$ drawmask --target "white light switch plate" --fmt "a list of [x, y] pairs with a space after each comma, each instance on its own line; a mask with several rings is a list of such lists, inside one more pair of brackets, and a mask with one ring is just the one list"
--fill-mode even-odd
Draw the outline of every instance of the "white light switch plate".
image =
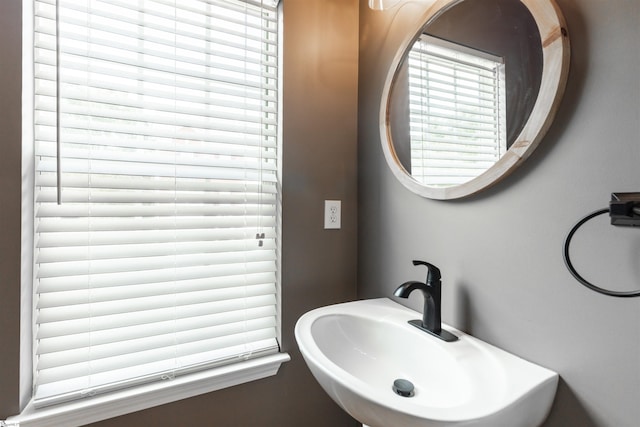
[[341, 229], [341, 200], [325, 200], [324, 215], [324, 229]]

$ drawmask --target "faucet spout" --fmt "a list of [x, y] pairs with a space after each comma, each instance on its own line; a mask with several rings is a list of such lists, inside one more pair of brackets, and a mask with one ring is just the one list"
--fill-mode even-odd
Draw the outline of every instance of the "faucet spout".
[[421, 261], [413, 261], [413, 265], [426, 265], [428, 270], [426, 283], [415, 281], [408, 281], [399, 286], [394, 292], [395, 297], [408, 298], [411, 293], [415, 290], [420, 290], [424, 297], [423, 318], [420, 320], [410, 321], [409, 323], [446, 341], [452, 341], [457, 340], [456, 336], [446, 331], [442, 330], [441, 325], [441, 277], [440, 270], [431, 264]]
[[399, 286], [394, 292], [394, 296], [404, 298], [408, 298], [411, 293], [415, 290], [420, 289], [424, 294], [425, 290], [426, 284], [418, 281], [408, 281]]

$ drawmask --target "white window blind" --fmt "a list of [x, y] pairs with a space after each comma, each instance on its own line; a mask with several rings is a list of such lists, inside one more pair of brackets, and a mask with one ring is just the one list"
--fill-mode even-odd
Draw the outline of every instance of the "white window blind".
[[414, 45], [408, 56], [409, 78], [410, 126], [411, 150], [411, 173], [414, 178], [429, 186], [447, 186], [461, 184], [474, 178], [496, 162], [506, 150], [506, 109], [504, 64], [502, 58], [423, 34]]
[[278, 163], [278, 16], [274, 1], [200, 0], [34, 0], [35, 139], [34, 402], [39, 407], [151, 381], [171, 379], [178, 375], [278, 351], [279, 180]]

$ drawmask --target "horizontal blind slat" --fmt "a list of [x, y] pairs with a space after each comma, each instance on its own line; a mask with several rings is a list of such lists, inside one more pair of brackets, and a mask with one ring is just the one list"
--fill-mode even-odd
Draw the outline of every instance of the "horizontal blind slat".
[[148, 284], [129, 285], [108, 287], [92, 287], [88, 289], [78, 289], [67, 291], [60, 291], [42, 294], [38, 302], [38, 308], [42, 310], [56, 307], [75, 306], [86, 304], [88, 300], [94, 303], [109, 302], [134, 298], [153, 297], [174, 294], [178, 288], [182, 293], [199, 292], [208, 290], [250, 286], [275, 283], [275, 272], [266, 272], [248, 274], [241, 276], [225, 276], [224, 278], [187, 280]]
[[[94, 360], [124, 356], [155, 349], [171, 350], [175, 351], [176, 342], [181, 343], [192, 343], [197, 341], [243, 334], [275, 326], [275, 312], [271, 316], [263, 317], [242, 318], [234, 322], [230, 316], [220, 323], [206, 324], [202, 318], [196, 320], [201, 322], [183, 322], [170, 320], [160, 324], [153, 325], [155, 331], [164, 331], [156, 335], [148, 334], [148, 324], [141, 331], [127, 331], [117, 330], [102, 334], [98, 333], [87, 334], [84, 340], [84, 345], [55, 352], [41, 352], [39, 365], [42, 370], [55, 368], [83, 362], [89, 358]], [[121, 360], [121, 365], [130, 366], [131, 361]]]
[[[120, 217], [98, 217], [78, 219], [74, 217], [65, 218], [59, 217], [39, 217], [37, 227], [40, 234], [39, 247], [44, 248], [52, 247], [81, 246], [89, 240], [86, 234], [90, 223], [93, 236], [91, 240], [99, 244], [132, 244], [166, 242], [165, 230], [171, 230], [176, 244], [183, 242], [193, 242], [211, 240], [222, 240], [245, 239], [254, 235], [259, 224], [266, 226], [265, 235], [270, 238], [275, 236], [274, 227], [274, 216], [253, 216], [247, 215], [241, 218], [230, 216], [198, 216], [182, 217], [178, 219], [163, 217], [136, 218]], [[102, 230], [110, 233], [99, 234]], [[176, 225], [171, 228], [174, 220]], [[56, 235], [51, 233], [61, 233]]]
[[[64, 64], [64, 73], [60, 77], [60, 82], [69, 85], [88, 85], [88, 87], [107, 90], [122, 90], [127, 88], [131, 89], [129, 93], [141, 94], [148, 93], [161, 94], [174, 87], [180, 88], [180, 93], [176, 93], [176, 99], [180, 100], [189, 99], [186, 95], [192, 91], [199, 94], [214, 91], [222, 98], [229, 96], [251, 100], [264, 100], [270, 102], [276, 102], [277, 87], [271, 79], [267, 79], [261, 87], [248, 87], [240, 85], [238, 81], [221, 75], [212, 81], [207, 75], [195, 76], [181, 76], [174, 73], [159, 72], [141, 67], [135, 67], [128, 63], [117, 63], [104, 61], [97, 59], [91, 60], [91, 68], [87, 70], [87, 63], [73, 62], [68, 57]], [[55, 96], [55, 52], [40, 49], [37, 53], [43, 60], [36, 66], [34, 71], [36, 78], [35, 91], [37, 95], [50, 96]], [[136, 84], [143, 74], [145, 85], [141, 87]], [[90, 72], [91, 80], [86, 76]]]
[[277, 213], [275, 207], [271, 206], [266, 207], [249, 205], [242, 207], [223, 205], [201, 205], [185, 204], [180, 206], [146, 205], [123, 204], [122, 206], [110, 205], [91, 205], [85, 204], [75, 205], [70, 203], [61, 205], [52, 203], [39, 206], [36, 213], [38, 218], [43, 217], [85, 217], [91, 214], [98, 217], [172, 217], [177, 214], [183, 216], [229, 216], [246, 214], [250, 216], [259, 215], [273, 216]]
[[[97, 261], [126, 259], [136, 255], [146, 258], [153, 257], [168, 257], [176, 254], [194, 256], [202, 256], [219, 253], [249, 251], [258, 247], [256, 240], [244, 240], [246, 241], [200, 242], [181, 242], [177, 244], [158, 243], [154, 244], [114, 245], [92, 247], [90, 251], [85, 247], [64, 247], [42, 248], [37, 255], [36, 262], [42, 265], [49, 264], [74, 263], [88, 261]], [[261, 239], [262, 243], [261, 250], [272, 251], [277, 247], [274, 239]], [[209, 262], [212, 258], [203, 258], [201, 262]], [[175, 264], [180, 264], [179, 259]]]
[[57, 337], [68, 337], [105, 330], [118, 329], [140, 325], [151, 325], [171, 319], [179, 319], [220, 314], [228, 313], [262, 307], [274, 307], [275, 298], [271, 287], [268, 292], [260, 293], [239, 298], [220, 299], [213, 301], [206, 301], [186, 306], [181, 310], [171, 315], [165, 307], [159, 306], [135, 313], [121, 312], [109, 312], [93, 318], [89, 323], [89, 318], [81, 316], [74, 318], [60, 320], [52, 310], [40, 315], [47, 321], [38, 332], [38, 338], [46, 341], [48, 346], [57, 346], [59, 342], [62, 347], [65, 341], [52, 341]]
[[220, 265], [196, 266], [172, 269], [172, 276], [167, 276], [167, 269], [149, 270], [141, 272], [116, 273], [104, 274], [93, 277], [85, 275], [55, 278], [47, 278], [39, 279], [37, 286], [37, 292], [54, 291], [59, 291], [88, 288], [90, 283], [92, 287], [99, 287], [133, 285], [197, 279], [212, 278], [220, 276], [238, 275], [268, 271], [275, 271], [274, 262], [253, 262], [255, 263]]
[[133, 272], [162, 269], [168, 266], [183, 268], [191, 266], [201, 266], [227, 264], [241, 261], [250, 262], [274, 260], [275, 256], [273, 249], [263, 247], [259, 248], [267, 250], [249, 250], [258, 247], [257, 242], [253, 241], [245, 245], [244, 251], [233, 251], [229, 250], [221, 252], [205, 253], [196, 253], [161, 255], [156, 256], [140, 254], [133, 257], [118, 257], [114, 255], [97, 259], [92, 257], [90, 253], [85, 257], [89, 259], [78, 259], [70, 261], [62, 261], [54, 263], [40, 263], [38, 270], [39, 278], [66, 277], [89, 274], [94, 275], [127, 272]]
[[272, 304], [242, 307], [238, 310], [231, 310], [220, 312], [210, 312], [199, 316], [177, 317], [169, 319], [156, 316], [152, 321], [147, 317], [144, 322], [135, 324], [127, 323], [119, 327], [99, 325], [103, 328], [85, 326], [85, 331], [79, 331], [73, 334], [45, 336], [39, 337], [39, 350], [40, 354], [57, 353], [87, 347], [92, 343], [102, 345], [120, 341], [137, 339], [149, 336], [149, 324], [160, 325], [153, 328], [159, 334], [169, 330], [186, 330], [195, 329], [207, 326], [220, 325], [230, 322], [234, 323], [248, 319], [253, 319], [269, 317], [275, 317], [276, 311]]
[[[151, 179], [132, 180], [128, 178], [114, 175], [93, 175], [64, 173], [65, 188], [87, 188], [91, 182], [91, 189], [136, 190], [143, 190], [189, 192], [199, 192], [203, 194], [212, 193], [239, 193], [254, 194], [260, 192], [264, 194], [277, 194], [277, 187], [258, 182], [246, 181], [242, 182], [234, 181], [190, 179], [175, 177], [155, 177]], [[51, 188], [57, 185], [55, 174], [50, 172], [41, 172], [35, 178], [37, 186]]]

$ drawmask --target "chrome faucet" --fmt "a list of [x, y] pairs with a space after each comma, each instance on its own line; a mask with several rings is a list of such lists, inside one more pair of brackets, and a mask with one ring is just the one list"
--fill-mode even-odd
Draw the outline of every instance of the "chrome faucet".
[[423, 320], [412, 320], [408, 322], [418, 328], [448, 342], [454, 341], [459, 338], [447, 331], [442, 329], [441, 324], [441, 274], [439, 269], [432, 264], [422, 261], [414, 260], [413, 265], [425, 265], [428, 269], [426, 283], [415, 281], [409, 281], [402, 284], [395, 290], [394, 295], [403, 298], [408, 298], [411, 293], [415, 290], [420, 290], [424, 297]]

